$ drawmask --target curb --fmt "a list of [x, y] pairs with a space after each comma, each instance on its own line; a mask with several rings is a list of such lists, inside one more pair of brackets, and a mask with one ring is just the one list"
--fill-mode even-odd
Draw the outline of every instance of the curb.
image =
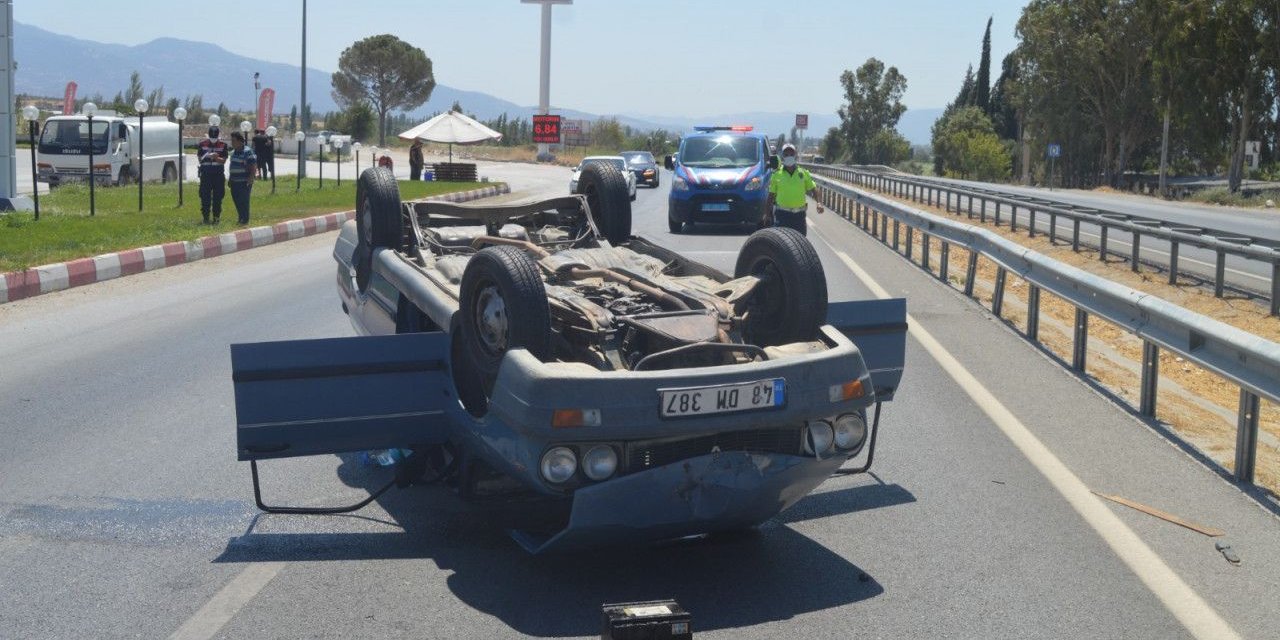
[[[195, 240], [168, 243], [46, 265], [0, 274], [0, 304], [66, 289], [251, 249], [338, 229], [344, 222], [355, 218], [354, 210], [276, 223], [272, 225], [241, 229], [213, 236], [207, 236]], [[429, 197], [423, 200], [431, 201], [464, 202], [509, 193], [509, 186], [502, 185]]]

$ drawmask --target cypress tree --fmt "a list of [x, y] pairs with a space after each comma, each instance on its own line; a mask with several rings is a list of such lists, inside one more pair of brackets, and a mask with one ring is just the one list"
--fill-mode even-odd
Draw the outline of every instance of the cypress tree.
[[982, 43], [981, 58], [975, 84], [974, 104], [985, 112], [989, 114], [991, 51], [991, 34], [992, 18], [989, 16]]

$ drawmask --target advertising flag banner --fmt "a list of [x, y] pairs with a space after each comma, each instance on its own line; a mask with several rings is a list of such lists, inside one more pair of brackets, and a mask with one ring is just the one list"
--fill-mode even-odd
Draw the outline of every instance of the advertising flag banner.
[[268, 88], [261, 91], [259, 98], [257, 113], [257, 129], [266, 129], [272, 117], [275, 93], [273, 89]]
[[68, 115], [73, 113], [77, 89], [78, 85], [75, 81], [69, 81], [66, 86], [64, 95], [63, 112], [64, 115]]

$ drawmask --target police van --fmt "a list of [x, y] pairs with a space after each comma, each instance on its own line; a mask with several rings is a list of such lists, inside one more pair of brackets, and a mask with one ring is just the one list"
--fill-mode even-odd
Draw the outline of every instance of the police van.
[[777, 166], [777, 158], [771, 155], [768, 140], [763, 134], [753, 133], [751, 126], [695, 126], [695, 133], [683, 137], [677, 155], [665, 157], [664, 164], [673, 174], [669, 198], [668, 222], [671, 233], [678, 233], [694, 223], [730, 223], [758, 227], [763, 225], [765, 220], [769, 179]]
[[[123, 116], [111, 111], [98, 110], [92, 120], [92, 134], [88, 117], [84, 115], [51, 116], [46, 121], [38, 141], [37, 156], [37, 180], [53, 187], [69, 181], [86, 181], [92, 154], [93, 174], [98, 184], [128, 184], [141, 176], [147, 181], [161, 180], [165, 182], [176, 180], [181, 159], [179, 127], [164, 116], [144, 117], [142, 123], [142, 141], [139, 140], [139, 122], [137, 116]], [[139, 160], [139, 141], [144, 155]]]

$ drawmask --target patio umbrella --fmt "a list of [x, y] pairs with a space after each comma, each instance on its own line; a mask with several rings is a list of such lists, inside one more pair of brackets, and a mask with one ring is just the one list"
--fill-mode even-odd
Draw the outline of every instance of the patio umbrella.
[[445, 143], [449, 144], [449, 161], [452, 162], [452, 144], [466, 145], [501, 139], [502, 135], [471, 118], [458, 112], [447, 112], [436, 116], [399, 134], [399, 138], [407, 140], [421, 140], [426, 142]]

